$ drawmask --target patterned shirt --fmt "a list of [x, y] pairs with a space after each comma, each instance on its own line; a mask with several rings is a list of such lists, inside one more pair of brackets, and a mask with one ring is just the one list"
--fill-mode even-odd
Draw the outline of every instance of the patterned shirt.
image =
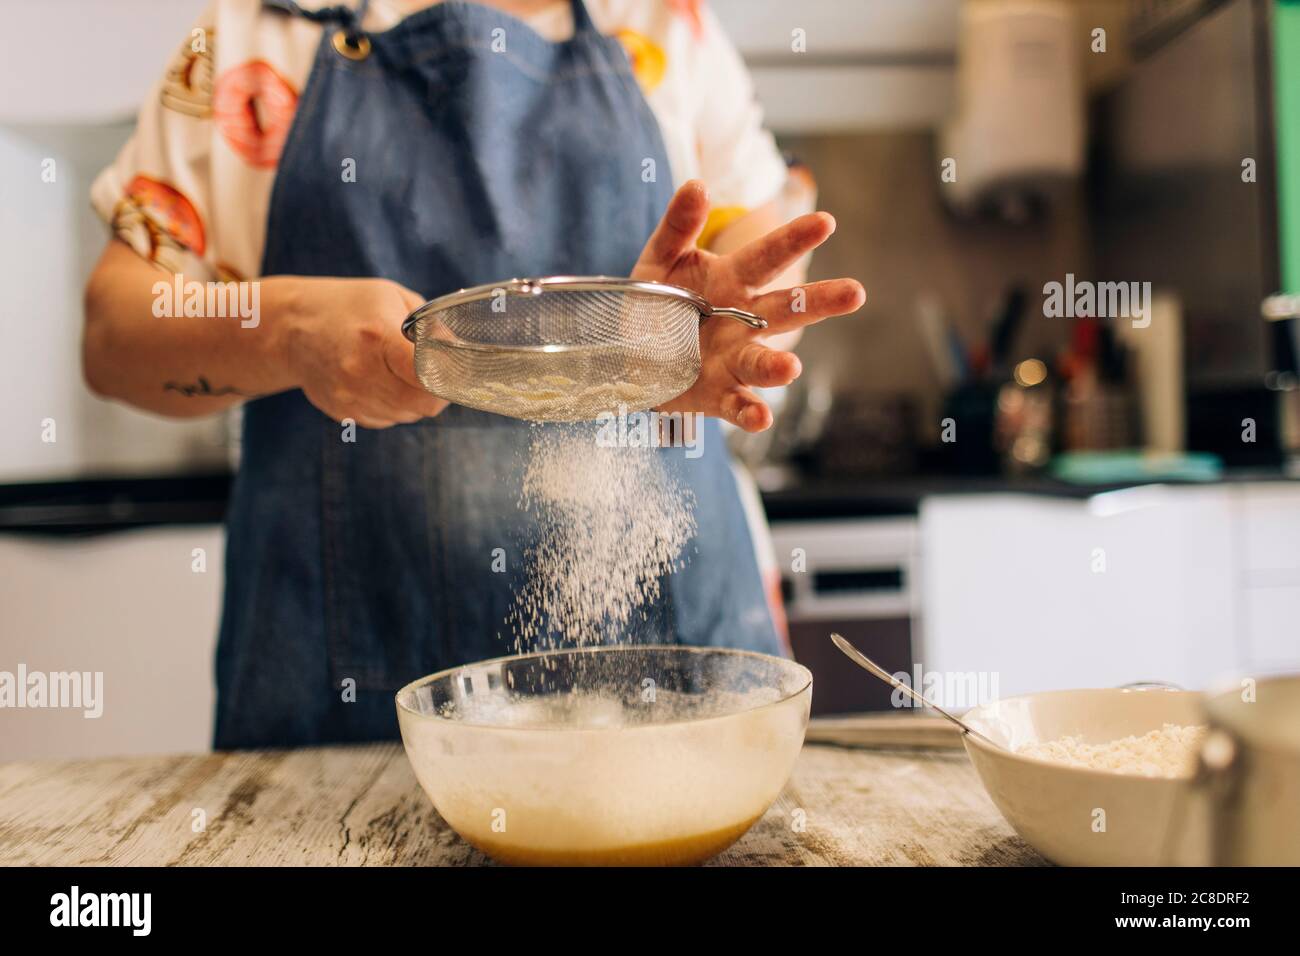
[[[113, 163], [96, 178], [91, 197], [98, 214], [137, 252], [169, 271], [201, 279], [254, 279], [260, 270], [270, 198], [277, 164], [322, 36], [320, 24], [263, 10], [259, 0], [214, 0], [173, 56], [160, 81], [140, 111], [136, 130]], [[659, 124], [676, 184], [699, 177], [709, 185], [718, 223], [776, 198], [786, 180], [785, 164], [763, 122], [745, 66], [703, 0], [585, 0], [591, 18], [601, 32], [616, 36], [627, 50], [635, 76]], [[533, 30], [555, 42], [573, 34], [572, 9], [568, 0], [555, 0], [526, 21]], [[428, 0], [372, 0], [363, 27], [371, 31], [387, 30], [412, 11], [429, 5]]]

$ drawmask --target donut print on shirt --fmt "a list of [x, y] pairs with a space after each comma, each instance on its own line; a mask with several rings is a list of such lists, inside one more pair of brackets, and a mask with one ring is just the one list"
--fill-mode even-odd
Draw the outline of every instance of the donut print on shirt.
[[[266, 241], [266, 210], [299, 103], [320, 53], [322, 33], [296, 20], [264, 12], [261, 0], [195, 0], [207, 10], [168, 49], [155, 91], [141, 105], [136, 132], [91, 188], [95, 212], [140, 255], [173, 272], [209, 278], [233, 274], [230, 266], [249, 277], [258, 275]], [[584, 0], [593, 23], [602, 34], [617, 37], [629, 58], [629, 69], [659, 125], [675, 183], [694, 177], [705, 178], [718, 205], [753, 208], [776, 197], [787, 176], [784, 164], [754, 105], [752, 86], [735, 51], [704, 0]], [[375, 0], [367, 24], [377, 34], [393, 28], [428, 0]], [[571, 24], [541, 3], [530, 4], [539, 11], [524, 20], [549, 42], [562, 43]], [[736, 118], [724, 135], [701, 124], [701, 105], [708, 101], [711, 116]], [[358, 0], [313, 0], [303, 5], [316, 9], [339, 4], [355, 9]]]
[[292, 122], [298, 99], [298, 93], [270, 64], [262, 60], [253, 60], [228, 70], [218, 77], [213, 99], [213, 115], [225, 141], [246, 163], [259, 168], [273, 168], [278, 162]]
[[668, 6], [676, 14], [686, 19], [690, 26], [693, 35], [697, 41], [703, 39], [705, 30], [701, 8], [701, 0], [666, 0]]
[[159, 243], [168, 240], [201, 256], [205, 252], [206, 243], [203, 223], [194, 205], [179, 190], [164, 182], [138, 174], [127, 185], [123, 202], [123, 216], [129, 220], [133, 213], [141, 216], [149, 227], [155, 253]]
[[211, 114], [214, 62], [213, 44], [214, 30], [198, 30], [181, 48], [174, 57], [167, 70], [160, 93], [160, 102], [166, 108], [197, 118], [204, 118]]
[[644, 93], [648, 93], [658, 87], [665, 77], [667, 59], [662, 48], [643, 34], [627, 28], [621, 28], [615, 32], [616, 38], [621, 42], [631, 61], [633, 75]]

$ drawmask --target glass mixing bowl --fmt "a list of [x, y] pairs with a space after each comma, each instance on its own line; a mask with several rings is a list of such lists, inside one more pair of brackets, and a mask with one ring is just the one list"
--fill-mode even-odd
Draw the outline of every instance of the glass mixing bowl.
[[419, 680], [398, 691], [396, 703], [404, 747], [421, 785], [447, 823], [468, 842], [501, 863], [541, 865], [665, 865], [697, 863], [736, 842], [767, 809], [785, 786], [803, 742], [811, 698], [811, 672], [792, 661], [747, 651], [673, 646], [617, 646], [513, 656], [455, 668]]

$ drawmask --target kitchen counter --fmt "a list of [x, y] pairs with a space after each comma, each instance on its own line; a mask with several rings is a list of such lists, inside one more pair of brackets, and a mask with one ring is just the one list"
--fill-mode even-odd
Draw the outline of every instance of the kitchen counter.
[[[51, 762], [22, 762], [0, 765], [0, 865], [480, 865], [490, 862], [447, 827], [417, 784], [400, 744], [376, 744], [278, 751]], [[987, 797], [963, 751], [948, 750], [883, 751], [808, 744], [783, 794], [748, 834], [712, 862], [721, 865], [1043, 865], [1045, 861], [1010, 829]], [[797, 818], [807, 822], [802, 832], [791, 826]]]
[[797, 521], [827, 519], [889, 517], [917, 515], [923, 500], [930, 497], [958, 495], [1004, 495], [1009, 494], [1082, 501], [1098, 494], [1148, 485], [1194, 487], [1296, 480], [1294, 472], [1274, 469], [1232, 470], [1215, 482], [1200, 482], [1150, 479], [1099, 484], [1068, 482], [1045, 475], [1017, 477], [981, 476], [923, 476], [863, 479], [855, 481], [805, 478], [786, 487], [765, 487], [760, 494], [769, 521]]
[[[206, 525], [222, 523], [233, 477], [229, 472], [167, 477], [98, 479], [0, 484], [0, 531], [53, 536], [76, 536], [162, 525]], [[1105, 484], [1077, 484], [1042, 475], [1017, 477], [924, 474], [920, 475], [838, 480], [806, 476], [761, 488], [761, 498], [770, 521], [785, 521], [917, 515], [923, 498], [943, 495], [1015, 494], [1084, 500], [1096, 494], [1153, 483], [1202, 485], [1211, 483], [1144, 480]], [[1212, 484], [1296, 480], [1296, 470], [1262, 469], [1230, 471]]]

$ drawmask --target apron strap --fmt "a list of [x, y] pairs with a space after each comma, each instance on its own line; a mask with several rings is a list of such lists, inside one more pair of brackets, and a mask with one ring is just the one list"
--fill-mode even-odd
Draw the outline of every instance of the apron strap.
[[361, 26], [367, 11], [369, 0], [359, 0], [355, 7], [344, 4], [337, 4], [316, 9], [306, 9], [294, 0], [262, 0], [263, 9], [282, 14], [301, 17], [312, 22], [323, 24], [338, 24], [349, 42], [356, 45], [363, 34]]
[[598, 32], [591, 18], [583, 0], [572, 0], [572, 14], [575, 37], [581, 34]]
[[[359, 0], [355, 9], [342, 3], [315, 9], [306, 9], [294, 0], [262, 0], [263, 8], [286, 15], [298, 16], [313, 22], [324, 24], [338, 23], [344, 31], [348, 40], [355, 45], [363, 33], [361, 26], [369, 4], [369, 0]], [[572, 0], [572, 13], [575, 35], [597, 32], [583, 0]]]

